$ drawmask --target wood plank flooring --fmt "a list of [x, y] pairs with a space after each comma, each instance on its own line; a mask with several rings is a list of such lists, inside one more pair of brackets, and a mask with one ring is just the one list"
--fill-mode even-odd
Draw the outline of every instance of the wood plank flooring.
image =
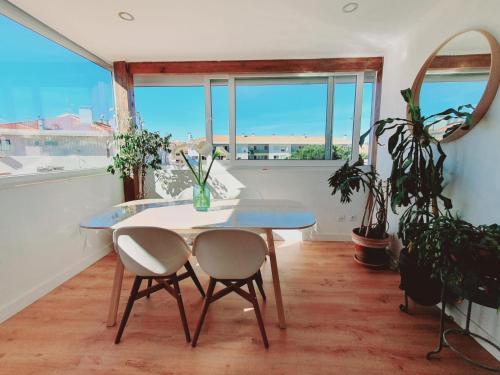
[[[398, 306], [402, 299], [402, 292], [398, 289], [399, 275], [390, 271], [372, 271], [357, 265], [352, 258], [352, 244], [344, 242], [306, 242], [301, 245], [279, 244], [277, 254], [288, 325], [288, 330], [279, 330], [271, 278], [269, 261], [263, 267], [264, 284], [268, 298], [267, 304], [259, 297], [270, 346], [268, 350], [263, 347], [256, 320], [250, 304], [237, 295], [230, 295], [211, 305], [197, 347], [193, 349], [185, 340], [175, 300], [162, 291], [136, 302], [120, 344], [113, 343], [117, 327], [107, 328], [105, 324], [114, 268], [114, 254], [109, 255], [7, 321], [0, 325], [0, 375], [38, 374], [284, 374], [473, 374], [486, 372], [463, 362], [450, 351], [445, 349], [440, 359], [428, 362], [424, 354], [436, 346], [439, 314], [436, 308], [412, 308], [414, 315], [409, 316], [400, 312]], [[190, 329], [194, 331], [203, 302], [190, 279], [180, 282]], [[492, 364], [499, 363], [476, 343], [468, 339], [460, 343], [470, 355]], [[132, 276], [126, 272], [119, 313], [121, 317], [132, 282]], [[198, 267], [194, 267], [206, 289], [208, 279]]]

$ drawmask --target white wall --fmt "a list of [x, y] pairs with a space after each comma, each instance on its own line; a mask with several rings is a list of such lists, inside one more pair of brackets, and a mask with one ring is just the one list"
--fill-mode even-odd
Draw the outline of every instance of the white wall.
[[[328, 185], [328, 179], [337, 167], [288, 167], [284, 166], [272, 167], [240, 167], [226, 168], [215, 164], [210, 182], [213, 194], [217, 198], [230, 198], [239, 196], [247, 198], [264, 198], [287, 199], [301, 202], [316, 215], [317, 221], [316, 227], [304, 233], [305, 239], [320, 240], [350, 240], [350, 235], [352, 228], [359, 225], [366, 197], [363, 193], [357, 194], [351, 204], [341, 206], [339, 195], [331, 196], [331, 190]], [[169, 169], [161, 174], [165, 177], [165, 183], [157, 181], [155, 188], [150, 180], [145, 189], [149, 197], [175, 198], [184, 190], [192, 187], [193, 181], [188, 170], [173, 170]], [[256, 161], [257, 166], [260, 161]], [[288, 161], [283, 161], [284, 165]]]
[[64, 178], [41, 181], [11, 177], [0, 180], [0, 297], [0, 323], [81, 271], [110, 251], [111, 238], [109, 233], [102, 231], [79, 231], [79, 221], [122, 201], [123, 194], [122, 186], [117, 177], [101, 173], [76, 177], [66, 174]]
[[[398, 47], [393, 49], [385, 56], [383, 86], [381, 109], [381, 118], [399, 116], [405, 116], [405, 107], [398, 90], [410, 87], [421, 65], [437, 46], [453, 34], [472, 28], [479, 28], [489, 31], [500, 41], [500, 0], [449, 0], [438, 2], [428, 18], [420, 20], [418, 28], [405, 38]], [[498, 153], [500, 138], [500, 93], [496, 97], [488, 113], [472, 131], [460, 140], [444, 146], [444, 150], [448, 156], [445, 167], [449, 183], [446, 194], [453, 200], [454, 207], [465, 219], [476, 224], [500, 223], [500, 171], [498, 167]], [[473, 310], [474, 328], [500, 345], [500, 315], [496, 310], [476, 306]], [[380, 147], [378, 153], [378, 169], [385, 175], [389, 174], [391, 162], [385, 147]], [[465, 303], [455, 309], [454, 316], [460, 323], [464, 321]], [[393, 216], [391, 220], [391, 228], [396, 228], [397, 218]], [[385, 143], [387, 136], [380, 142]]]

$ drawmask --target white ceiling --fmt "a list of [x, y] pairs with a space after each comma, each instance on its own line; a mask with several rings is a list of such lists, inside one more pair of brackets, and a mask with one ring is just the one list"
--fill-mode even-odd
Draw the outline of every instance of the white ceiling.
[[[432, 11], [437, 0], [358, 0], [359, 7], [356, 12], [348, 14], [342, 13], [342, 6], [351, 0], [115, 0], [9, 0], [14, 4], [107, 62], [122, 60], [133, 61], [162, 61], [207, 60], [300, 58], [373, 56], [381, 54], [414, 27], [418, 21]], [[121, 10], [134, 14], [135, 20], [131, 22], [122, 21], [117, 15]]]

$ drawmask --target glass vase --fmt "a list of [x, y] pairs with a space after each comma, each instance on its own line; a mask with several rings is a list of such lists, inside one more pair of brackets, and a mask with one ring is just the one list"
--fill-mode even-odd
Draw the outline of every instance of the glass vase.
[[210, 207], [210, 190], [206, 184], [200, 185], [196, 183], [193, 187], [193, 204], [194, 208], [198, 211], [207, 211]]

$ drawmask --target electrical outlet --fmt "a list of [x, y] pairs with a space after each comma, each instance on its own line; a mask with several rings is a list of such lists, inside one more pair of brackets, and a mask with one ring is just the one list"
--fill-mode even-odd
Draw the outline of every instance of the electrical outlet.
[[338, 221], [341, 222], [345, 222], [346, 218], [346, 216], [344, 215], [342, 215], [338, 217]]

